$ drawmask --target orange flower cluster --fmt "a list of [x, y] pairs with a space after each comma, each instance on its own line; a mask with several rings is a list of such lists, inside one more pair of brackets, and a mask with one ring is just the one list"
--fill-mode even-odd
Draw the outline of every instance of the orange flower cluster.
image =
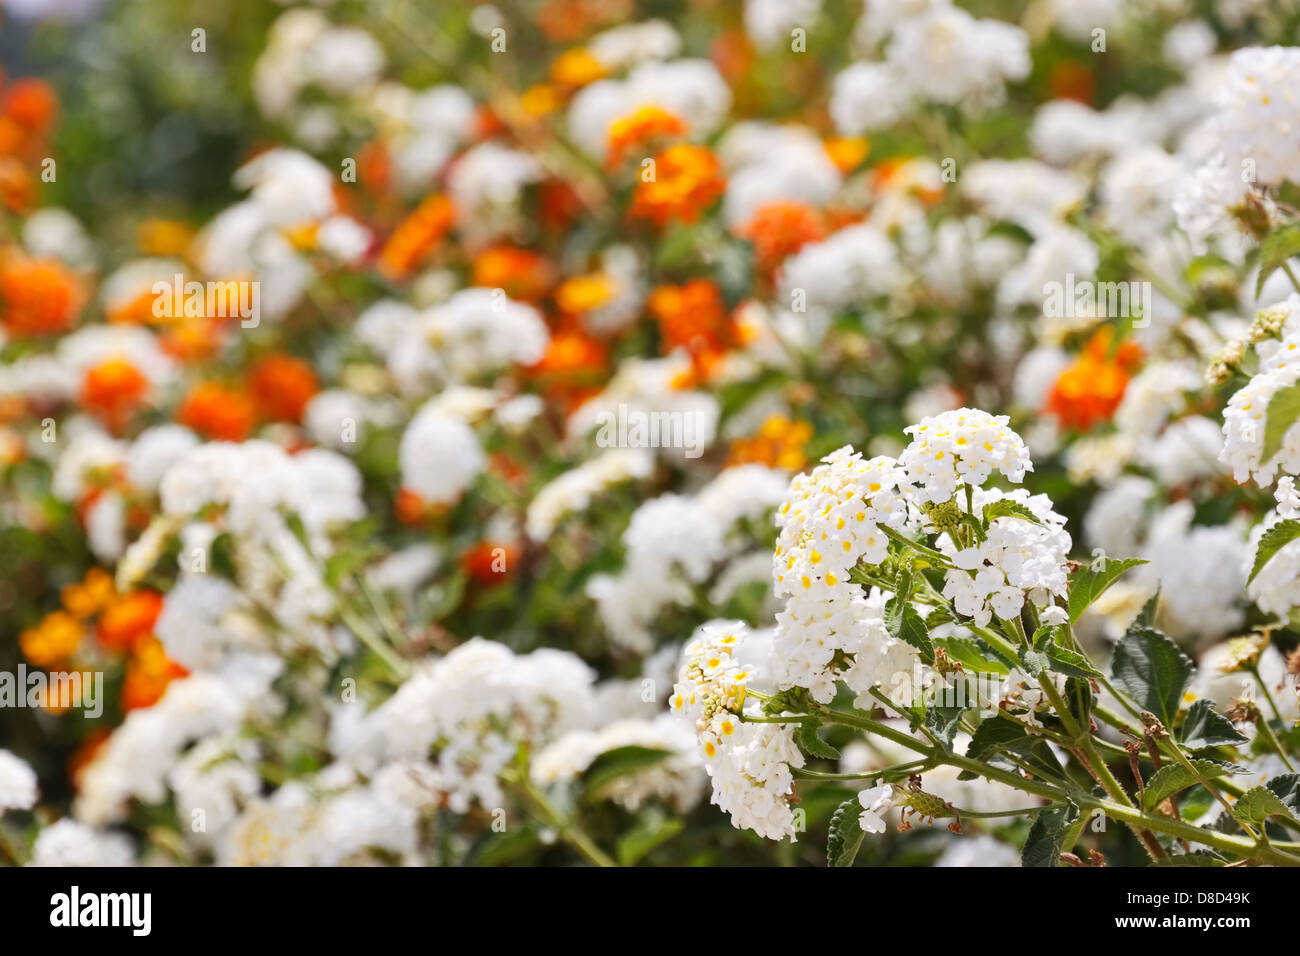
[[212, 381], [198, 383], [192, 387], [177, 407], [175, 417], [177, 422], [210, 439], [239, 442], [247, 438], [256, 424], [257, 410], [251, 398], [243, 392]]
[[8, 334], [17, 337], [50, 336], [67, 331], [74, 323], [85, 301], [85, 292], [76, 275], [55, 259], [32, 259], [18, 251], [0, 255], [0, 324]]
[[752, 219], [735, 230], [736, 236], [749, 240], [754, 246], [759, 270], [765, 274], [771, 274], [789, 256], [806, 244], [824, 239], [827, 233], [826, 223], [818, 212], [804, 203], [783, 200], [765, 204], [758, 209]]
[[120, 432], [129, 416], [144, 403], [150, 388], [149, 380], [128, 360], [116, 357], [107, 359], [85, 372], [78, 401], [82, 406], [99, 417], [111, 431]]
[[646, 153], [650, 146], [657, 141], [682, 137], [687, 133], [686, 124], [674, 114], [655, 106], [643, 106], [629, 115], [615, 121], [611, 124], [608, 135], [607, 167], [611, 169], [618, 169], [628, 156], [637, 152]]
[[248, 437], [260, 421], [300, 422], [307, 405], [319, 390], [319, 381], [313, 368], [304, 360], [282, 353], [272, 353], [256, 361], [247, 372], [245, 389], [231, 387], [215, 381], [200, 382], [192, 387], [179, 404], [175, 413], [175, 420], [211, 440], [241, 441]]
[[302, 359], [275, 352], [255, 362], [248, 374], [248, 389], [258, 410], [264, 418], [298, 424], [307, 405], [319, 390], [318, 379], [312, 367]]
[[126, 675], [122, 698], [123, 710], [150, 706], [160, 698], [171, 680], [189, 673], [184, 668], [168, 659], [153, 630], [163, 605], [163, 597], [155, 591], [141, 590], [119, 595], [107, 571], [97, 567], [91, 569], [80, 582], [65, 586], [60, 593], [62, 608], [49, 614], [36, 626], [23, 631], [18, 642], [24, 655], [34, 665], [51, 669], [65, 666], [78, 651], [93, 622], [96, 641], [104, 650], [127, 655]]
[[37, 180], [30, 167], [43, 157], [47, 135], [53, 125], [58, 108], [57, 96], [48, 84], [35, 78], [20, 78], [0, 89], [0, 203], [15, 212], [24, 212], [31, 204], [35, 195]]
[[641, 180], [637, 185], [631, 210], [632, 217], [648, 219], [660, 228], [671, 221], [694, 223], [725, 191], [725, 182], [718, 159], [708, 148], [699, 145], [680, 143], [669, 147], [655, 156], [652, 178]]
[[448, 232], [454, 221], [454, 208], [449, 199], [440, 194], [433, 194], [425, 199], [406, 219], [402, 221], [386, 241], [379, 253], [379, 270], [387, 278], [393, 281], [407, 277]]
[[683, 350], [690, 356], [694, 380], [705, 379], [728, 350], [740, 344], [739, 330], [729, 315], [717, 284], [705, 279], [693, 279], [682, 285], [662, 285], [654, 289], [647, 299], [647, 308], [658, 324], [664, 353]]
[[1113, 330], [1108, 326], [1094, 333], [1075, 362], [1063, 371], [1054, 384], [1046, 401], [1045, 410], [1056, 417], [1063, 427], [1085, 431], [1097, 424], [1110, 419], [1122, 399], [1129, 380], [1142, 358], [1142, 351], [1136, 343], [1124, 341], [1115, 346]]
[[484, 288], [501, 288], [511, 300], [535, 302], [545, 296], [554, 283], [554, 270], [544, 255], [514, 246], [494, 246], [483, 251], [476, 256], [472, 265], [472, 284]]
[[492, 585], [502, 583], [513, 567], [521, 554], [520, 549], [515, 545], [510, 543], [484, 540], [475, 545], [463, 553], [461, 560], [462, 569], [477, 582], [484, 585]]
[[794, 421], [784, 416], [776, 415], [766, 419], [757, 434], [748, 438], [738, 439], [733, 442], [728, 456], [727, 467], [752, 463], [757, 463], [794, 472], [801, 471], [807, 463], [804, 449], [813, 436], [812, 423]]

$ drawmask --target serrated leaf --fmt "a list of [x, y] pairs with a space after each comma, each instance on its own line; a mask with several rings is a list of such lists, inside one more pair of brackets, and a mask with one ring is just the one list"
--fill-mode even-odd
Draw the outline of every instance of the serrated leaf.
[[1300, 773], [1287, 773], [1275, 777], [1267, 781], [1265, 785], [1268, 789], [1276, 794], [1283, 803], [1291, 809], [1294, 815], [1300, 818]]
[[1131, 697], [1141, 708], [1158, 716], [1167, 728], [1172, 726], [1184, 691], [1194, 671], [1193, 662], [1165, 634], [1148, 627], [1136, 625], [1131, 627], [1116, 647], [1112, 657], [1111, 670], [1114, 683]]
[[949, 707], [931, 706], [927, 711], [924, 725], [943, 741], [947, 748], [951, 749], [952, 743], [960, 724], [961, 717], [965, 713], [966, 707]]
[[1118, 559], [1103, 558], [1093, 564], [1081, 566], [1071, 579], [1069, 589], [1068, 609], [1071, 623], [1076, 622], [1086, 609], [1127, 570], [1147, 562], [1143, 560], [1134, 558]]
[[894, 639], [903, 640], [917, 650], [928, 665], [934, 663], [934, 650], [925, 622], [913, 606], [902, 602], [896, 594], [886, 603], [884, 622], [887, 630]]
[[1216, 746], [1233, 745], [1244, 742], [1249, 739], [1237, 730], [1229, 719], [1214, 710], [1212, 702], [1203, 698], [1197, 700], [1190, 706], [1177, 735], [1178, 739], [1186, 749], [1194, 750]]
[[814, 720], [802, 721], [799, 730], [799, 741], [804, 751], [810, 756], [828, 759], [838, 759], [840, 755], [838, 750], [826, 742], [819, 736], [817, 731], [820, 724]]
[[1039, 811], [1022, 849], [1021, 860], [1023, 867], [1057, 867], [1059, 860], [1066, 829], [1077, 819], [1078, 809], [1072, 802], [1060, 807], [1053, 807]]
[[[1180, 763], [1166, 764], [1155, 772], [1145, 785], [1143, 805], [1146, 810], [1151, 811], [1167, 798], [1200, 782], [1197, 776], [1188, 768]], [[1203, 778], [1209, 780], [1225, 775], [1227, 770], [1220, 765], [1208, 760], [1192, 759], [1190, 763]]]
[[1287, 433], [1300, 417], [1300, 382], [1280, 389], [1274, 393], [1267, 406], [1263, 443], [1259, 461], [1267, 464], [1279, 451]]
[[656, 764], [670, 755], [669, 751], [653, 748], [629, 745], [604, 752], [595, 759], [584, 773], [582, 779], [587, 793], [594, 795], [607, 784], [620, 777]]
[[1292, 257], [1300, 253], [1300, 224], [1292, 223], [1277, 228], [1264, 237], [1260, 244], [1260, 262], [1255, 294], [1259, 296], [1268, 277]]
[[1072, 677], [1091, 678], [1103, 676], [1101, 672], [1095, 668], [1090, 660], [1083, 655], [1073, 650], [1062, 646], [1054, 640], [1048, 642], [1043, 651], [1049, 660], [1048, 669]]
[[1234, 814], [1239, 820], [1256, 827], [1261, 827], [1268, 818], [1279, 816], [1293, 823], [1300, 823], [1296, 815], [1277, 793], [1265, 786], [1255, 786], [1244, 793], [1235, 803], [1233, 809]]
[[1026, 505], [1011, 499], [999, 499], [984, 506], [983, 515], [986, 523], [1000, 517], [1015, 517], [1042, 527], [1042, 521]]
[[861, 808], [860, 801], [855, 797], [840, 804], [831, 817], [828, 834], [827, 849], [827, 864], [831, 867], [845, 867], [852, 866], [865, 835], [859, 823]]
[[1019, 657], [1024, 669], [1029, 676], [1036, 677], [1049, 667], [1051, 660], [1045, 652], [1025, 646], [1020, 648]]
[[1050, 640], [1054, 637], [1055, 631], [1060, 627], [1057, 625], [1040, 625], [1033, 633], [1029, 642], [1034, 649], [1040, 649]]
[[1289, 519], [1278, 522], [1264, 532], [1259, 541], [1253, 565], [1247, 584], [1251, 583], [1273, 557], [1285, 546], [1300, 536], [1300, 521]]

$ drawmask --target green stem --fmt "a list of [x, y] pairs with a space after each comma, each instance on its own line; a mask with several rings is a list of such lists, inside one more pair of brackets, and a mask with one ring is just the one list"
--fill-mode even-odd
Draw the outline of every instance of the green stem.
[[894, 529], [882, 524], [878, 527], [886, 536], [902, 545], [915, 551], [928, 559], [940, 567], [951, 567], [948, 558], [938, 551], [911, 539]]
[[345, 606], [340, 606], [340, 617], [343, 622], [358, 638], [367, 647], [383, 660], [395, 678], [403, 681], [411, 674], [411, 665], [399, 657], [360, 617]]
[[602, 868], [617, 867], [617, 863], [592, 841], [576, 823], [570, 820], [565, 820], [546, 798], [533, 784], [527, 773], [519, 773], [517, 781], [520, 788], [533, 802], [565, 841], [569, 843], [593, 864]]

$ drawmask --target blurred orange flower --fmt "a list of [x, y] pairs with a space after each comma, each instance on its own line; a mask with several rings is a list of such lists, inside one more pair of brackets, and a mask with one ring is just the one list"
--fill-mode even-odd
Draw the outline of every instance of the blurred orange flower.
[[167, 657], [160, 641], [152, 635], [145, 635], [135, 644], [133, 652], [127, 663], [121, 697], [121, 704], [124, 712], [151, 706], [161, 698], [171, 680], [188, 675], [188, 670]]
[[413, 213], [400, 223], [384, 244], [379, 254], [379, 270], [387, 279], [396, 280], [407, 277], [427, 254], [435, 247], [451, 227], [454, 220], [454, 209], [449, 199], [439, 193], [425, 198]]
[[19, 637], [19, 645], [25, 657], [36, 666], [50, 668], [64, 663], [79, 647], [84, 633], [81, 622], [64, 610], [49, 613], [37, 626], [24, 630]]
[[737, 439], [732, 443], [727, 462], [727, 467], [750, 463], [758, 463], [795, 472], [802, 470], [807, 463], [804, 449], [813, 436], [812, 423], [792, 420], [784, 416], [777, 415], [767, 418], [757, 434], [748, 438]]
[[659, 227], [671, 221], [693, 224], [722, 193], [726, 186], [717, 157], [708, 149], [699, 145], [680, 143], [669, 147], [655, 156], [651, 180], [642, 179], [637, 186], [631, 211], [632, 217], [649, 219]]
[[175, 411], [176, 421], [211, 439], [230, 441], [242, 441], [250, 434], [256, 421], [256, 410], [251, 399], [244, 393], [230, 389], [216, 382], [205, 382], [194, 385]]
[[301, 420], [304, 409], [319, 389], [317, 377], [311, 366], [300, 358], [278, 353], [266, 356], [256, 362], [248, 374], [249, 390], [258, 409], [264, 417], [273, 420], [297, 423]]
[[767, 273], [774, 271], [786, 257], [796, 252], [807, 243], [821, 240], [826, 234], [826, 227], [823, 219], [816, 210], [800, 202], [781, 200], [762, 205], [750, 221], [735, 230], [737, 236], [747, 239], [754, 245], [760, 271]]
[[1054, 384], [1046, 401], [1046, 411], [1056, 416], [1063, 427], [1086, 430], [1103, 421], [1109, 420], [1121, 401], [1132, 373], [1141, 362], [1142, 352], [1138, 344], [1128, 341], [1113, 346], [1114, 332], [1106, 325], [1092, 336], [1075, 362], [1063, 371]]
[[511, 299], [519, 301], [535, 301], [543, 297], [549, 290], [554, 281], [554, 271], [545, 256], [528, 250], [510, 246], [494, 246], [483, 251], [475, 257], [472, 267], [472, 284], [483, 288], [502, 288]]
[[13, 336], [53, 335], [65, 331], [72, 326], [84, 302], [84, 295], [77, 277], [58, 261], [50, 259], [34, 259], [19, 255], [4, 257], [0, 268], [0, 324]]
[[632, 113], [616, 120], [611, 124], [608, 133], [607, 168], [615, 169], [619, 168], [630, 153], [647, 151], [654, 143], [683, 136], [687, 133], [687, 126], [679, 117], [657, 106], [643, 106]]
[[105, 608], [97, 623], [96, 637], [101, 646], [114, 650], [129, 650], [140, 639], [152, 633], [155, 622], [162, 609], [163, 597], [155, 591], [140, 590], [116, 598]]

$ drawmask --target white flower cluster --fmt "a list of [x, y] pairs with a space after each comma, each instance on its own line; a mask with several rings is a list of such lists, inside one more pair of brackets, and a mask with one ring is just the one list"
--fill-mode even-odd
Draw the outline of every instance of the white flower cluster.
[[567, 515], [583, 511], [590, 506], [593, 497], [610, 488], [627, 481], [648, 477], [653, 467], [653, 458], [646, 449], [616, 449], [609, 450], [561, 474], [540, 489], [528, 506], [525, 523], [528, 536], [535, 541], [547, 541]]
[[35, 804], [38, 795], [37, 778], [34, 772], [28, 764], [7, 750], [0, 749], [0, 815], [9, 810], [28, 810]]
[[[887, 126], [904, 116], [918, 100], [982, 109], [999, 104], [1005, 96], [1005, 84], [1026, 79], [1031, 67], [1028, 36], [1017, 26], [991, 19], [979, 19], [944, 0], [913, 6], [891, 25], [892, 33], [883, 63], [856, 63], [837, 79], [831, 106], [832, 115], [841, 131], [851, 136]], [[877, 41], [883, 38], [877, 30], [872, 30]]]
[[943, 503], [952, 498], [960, 481], [970, 486], [982, 486], [995, 470], [1012, 482], [1020, 482], [1033, 467], [1028, 450], [1020, 436], [1008, 427], [1009, 417], [995, 416], [977, 409], [962, 408], [926, 418], [904, 430], [913, 438], [898, 460], [906, 471], [917, 501]]
[[656, 616], [668, 605], [691, 603], [693, 586], [703, 584], [733, 548], [727, 537], [739, 520], [762, 518], [782, 498], [787, 474], [761, 465], [747, 465], [724, 470], [716, 479], [693, 496], [666, 494], [639, 505], [622, 537], [625, 548], [624, 568], [617, 574], [597, 574], [588, 581], [587, 589], [613, 642], [627, 648], [648, 652], [654, 642], [651, 626]]
[[543, 648], [523, 656], [496, 642], [476, 638], [454, 649], [446, 656], [423, 666], [390, 698], [348, 730], [347, 738], [355, 742], [351, 752], [356, 760], [374, 761], [377, 751], [387, 761], [408, 761], [423, 767], [430, 786], [445, 796], [451, 808], [462, 813], [474, 802], [489, 808], [503, 805], [499, 774], [514, 758], [519, 743], [543, 746], [577, 724], [587, 714], [594, 674], [579, 658], [567, 652]]
[[367, 338], [384, 354], [390, 371], [405, 393], [425, 395], [432, 385], [472, 381], [515, 364], [530, 365], [542, 358], [550, 338], [545, 324], [535, 308], [509, 299], [500, 289], [469, 288], [456, 293], [444, 302], [418, 313], [393, 303], [368, 309]]
[[1052, 596], [1065, 596], [1067, 588], [1066, 562], [1071, 545], [1070, 535], [1064, 530], [1065, 518], [1053, 511], [1047, 495], [1031, 495], [1024, 488], [1007, 493], [991, 489], [974, 490], [973, 501], [977, 515], [987, 506], [1005, 501], [1026, 509], [1038, 520], [1032, 521], [1014, 514], [991, 519], [985, 539], [960, 548], [949, 533], [939, 537], [938, 548], [949, 557], [955, 567], [946, 573], [943, 593], [959, 613], [973, 618], [980, 626], [988, 625], [992, 614], [1007, 620], [1018, 618], [1027, 595], [1033, 604], [1040, 607], [1050, 604]]
[[[1246, 588], [1247, 595], [1264, 613], [1288, 619], [1293, 609], [1300, 606], [1300, 538], [1288, 542], [1275, 552]], [[1260, 542], [1264, 534], [1283, 520], [1294, 520], [1300, 516], [1300, 496], [1296, 492], [1293, 478], [1285, 476], [1279, 480], [1276, 491], [1277, 509], [1253, 529], [1250, 545], [1240, 563], [1242, 577], [1249, 574], [1256, 561]]]
[[805, 760], [794, 739], [794, 724], [742, 722], [737, 715], [758, 716], [762, 708], [747, 699], [747, 688], [757, 673], [743, 665], [738, 654], [750, 632], [742, 622], [711, 622], [702, 626], [688, 644], [670, 702], [671, 710], [693, 724], [713, 787], [712, 802], [728, 813], [737, 829], [749, 828], [767, 839], [795, 838], [795, 818], [789, 799], [793, 792], [792, 767], [801, 767]]
[[668, 756], [641, 770], [619, 776], [603, 787], [600, 796], [610, 799], [634, 812], [651, 799], [663, 800], [680, 812], [688, 812], [701, 798], [705, 781], [697, 745], [691, 731], [670, 714], [660, 714], [652, 720], [625, 718], [595, 729], [581, 729], [570, 732], [539, 752], [533, 760], [531, 770], [533, 780], [543, 785], [575, 779], [584, 773], [600, 755], [619, 748], [632, 746], [665, 752]]
[[1300, 382], [1300, 336], [1292, 336], [1279, 343], [1260, 343], [1275, 346], [1266, 354], [1261, 354], [1261, 370], [1242, 388], [1232, 396], [1224, 410], [1224, 445], [1219, 459], [1232, 468], [1234, 479], [1240, 484], [1252, 479], [1265, 488], [1272, 483], [1279, 469], [1292, 473], [1300, 471], [1300, 422], [1292, 424], [1284, 434], [1279, 448], [1266, 462], [1262, 460], [1270, 401], [1278, 392]]
[[458, 501], [486, 465], [486, 458], [472, 428], [460, 418], [447, 414], [435, 405], [436, 399], [416, 413], [402, 436], [399, 452], [402, 486], [416, 493], [427, 503], [433, 505], [451, 505]]
[[779, 615], [771, 672], [780, 689], [803, 685], [821, 702], [833, 698], [837, 676], [830, 666], [837, 651], [851, 654], [882, 642], [886, 637], [878, 609], [870, 606], [861, 588], [849, 581], [849, 572], [860, 561], [877, 564], [888, 554], [888, 538], [879, 526], [902, 527], [908, 516], [901, 469], [893, 459], [882, 457], [865, 460], [845, 446], [830, 455], [810, 474], [796, 476], [775, 518], [780, 531], [773, 558], [775, 595], [786, 598], [786, 606]]

